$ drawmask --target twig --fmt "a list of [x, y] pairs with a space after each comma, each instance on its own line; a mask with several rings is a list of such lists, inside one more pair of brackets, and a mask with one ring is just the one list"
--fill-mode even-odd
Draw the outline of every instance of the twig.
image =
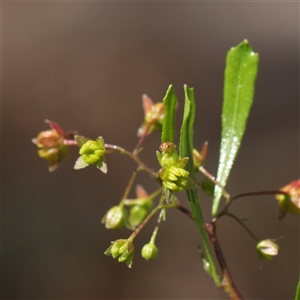
[[206, 230], [208, 234], [211, 243], [214, 249], [214, 251], [221, 269], [222, 270], [223, 278], [221, 287], [227, 294], [232, 300], [242, 300], [243, 298], [235, 285], [230, 273], [224, 256], [220, 245], [217, 238], [216, 231], [216, 221], [214, 218], [210, 223], [206, 224]]

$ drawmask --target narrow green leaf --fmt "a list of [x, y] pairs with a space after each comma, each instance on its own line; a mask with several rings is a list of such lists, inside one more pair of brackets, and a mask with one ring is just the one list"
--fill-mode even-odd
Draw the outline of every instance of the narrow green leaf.
[[[195, 115], [194, 89], [190, 88], [186, 85], [184, 85], [185, 98], [184, 113], [183, 120], [180, 133], [180, 158], [186, 157], [190, 158], [187, 164], [187, 170], [193, 169], [193, 126]], [[195, 178], [194, 171], [189, 174], [191, 175], [193, 180]]]
[[298, 284], [296, 290], [295, 300], [300, 300], [300, 276], [299, 279]]
[[[180, 158], [186, 157], [190, 158], [185, 168], [189, 171], [189, 178], [193, 181], [195, 181], [195, 176], [193, 162], [193, 135], [194, 131], [193, 128], [195, 113], [194, 88], [189, 88], [186, 84], [184, 87], [185, 97], [184, 113], [183, 120], [180, 133]], [[209, 245], [208, 237], [207, 237], [198, 196], [198, 190], [196, 187], [191, 189], [187, 189], [187, 193], [190, 207], [192, 211], [194, 218], [196, 224], [203, 242], [204, 247], [206, 256], [211, 269], [211, 274], [216, 284], [220, 286], [220, 281], [211, 251]]]
[[[239, 149], [244, 133], [254, 94], [256, 76], [257, 74], [259, 57], [257, 53], [254, 53], [250, 45], [247, 40], [245, 40], [237, 46], [230, 49], [227, 55], [226, 62], [224, 92], [224, 98], [222, 116], [222, 132], [219, 163], [217, 179], [224, 188], [225, 186], [235, 158]], [[222, 192], [220, 187], [216, 186], [212, 210], [212, 214], [216, 216]]]
[[174, 142], [175, 122], [175, 114], [177, 101], [177, 97], [174, 90], [172, 85], [170, 85], [163, 100], [164, 108], [165, 109], [163, 125], [162, 130], [161, 142], [169, 142], [173, 143]]

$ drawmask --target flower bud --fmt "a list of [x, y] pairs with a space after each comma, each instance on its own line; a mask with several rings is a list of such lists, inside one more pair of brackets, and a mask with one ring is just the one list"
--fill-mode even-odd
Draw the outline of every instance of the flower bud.
[[162, 169], [159, 170], [159, 175], [163, 182], [164, 187], [172, 191], [178, 191], [178, 192], [182, 191], [186, 188], [188, 181], [189, 172], [186, 170], [184, 168], [188, 161], [187, 157], [179, 159], [178, 155], [176, 151], [176, 147], [173, 143], [165, 142], [160, 145], [159, 149], [162, 153], [157, 152], [157, 157]]
[[266, 260], [270, 260], [275, 256], [278, 254], [279, 246], [275, 242], [270, 239], [260, 241], [257, 245], [256, 248], [258, 252], [259, 257]]
[[200, 153], [195, 149], [193, 149], [193, 161], [195, 173], [199, 171], [199, 167], [204, 165], [208, 149], [208, 142], [205, 142], [202, 148], [201, 153]]
[[292, 182], [280, 189], [282, 192], [286, 192], [287, 194], [286, 195], [282, 194], [280, 194], [276, 195], [276, 199], [278, 200], [279, 204], [280, 212], [279, 219], [282, 219], [287, 213], [295, 215], [300, 215], [300, 179]]
[[36, 138], [32, 139], [32, 142], [39, 148], [38, 153], [39, 156], [49, 162], [49, 171], [53, 171], [57, 168], [59, 163], [69, 154], [70, 147], [65, 145], [64, 144], [64, 132], [56, 122], [46, 120], [52, 129], [40, 132]]
[[36, 139], [34, 139], [34, 143], [39, 147], [42, 148], [53, 148], [59, 145], [62, 141], [63, 137], [59, 136], [59, 135], [56, 130], [52, 129], [50, 130], [43, 131], [39, 133]]
[[134, 228], [138, 226], [148, 215], [151, 211], [153, 207], [153, 205], [152, 201], [143, 205], [134, 205], [131, 209], [130, 207], [129, 216], [129, 222], [132, 226]]
[[102, 172], [106, 173], [107, 171], [107, 166], [106, 166], [104, 154], [105, 154], [105, 146], [104, 141], [102, 137], [99, 137], [95, 140], [91, 140], [82, 136], [75, 136], [75, 139], [80, 148], [79, 153], [81, 155], [77, 160], [74, 167], [76, 169], [81, 169], [93, 164], [95, 164]]
[[155, 104], [152, 101], [147, 95], [143, 95], [143, 101], [144, 117], [144, 121], [140, 128], [138, 130], [137, 135], [140, 137], [146, 134], [146, 135], [150, 134], [153, 130], [157, 130], [161, 131], [164, 117], [164, 106], [162, 102], [159, 102]]
[[136, 194], [137, 198], [135, 199], [125, 199], [123, 204], [130, 207], [129, 214], [129, 222], [132, 228], [133, 229], [137, 227], [148, 215], [152, 210], [153, 208], [153, 199], [157, 194], [156, 192], [149, 196], [145, 189], [140, 185], [136, 185]]
[[150, 242], [150, 243], [144, 245], [141, 252], [142, 257], [146, 260], [153, 260], [157, 257], [158, 253], [158, 249], [154, 243]]
[[164, 168], [159, 171], [159, 175], [163, 182], [163, 185], [168, 189], [174, 191], [179, 191], [177, 192], [183, 191], [186, 187], [188, 180], [188, 178], [189, 172], [182, 168], [180, 168], [172, 166], [168, 168]]
[[123, 228], [126, 224], [127, 219], [127, 215], [126, 211], [123, 207], [119, 206], [114, 206], [106, 213], [102, 220], [102, 223], [105, 223], [105, 227], [108, 229], [118, 229]]
[[103, 253], [106, 255], [111, 256], [114, 258], [118, 258], [119, 263], [120, 262], [125, 262], [129, 268], [131, 268], [133, 259], [134, 247], [132, 242], [130, 239], [124, 240], [126, 239], [121, 239], [114, 241], [110, 247]]
[[157, 152], [157, 157], [159, 162], [162, 168], [163, 167], [168, 166], [168, 167], [173, 165], [179, 159], [178, 155], [176, 151], [176, 145], [172, 144], [174, 143], [167, 142], [163, 142], [159, 147], [159, 149], [162, 153]]

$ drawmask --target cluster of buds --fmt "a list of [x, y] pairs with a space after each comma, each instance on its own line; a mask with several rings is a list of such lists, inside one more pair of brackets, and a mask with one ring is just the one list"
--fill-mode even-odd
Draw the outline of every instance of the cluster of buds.
[[144, 94], [143, 97], [144, 122], [138, 130], [137, 134], [138, 136], [139, 137], [150, 134], [153, 130], [157, 130], [161, 131], [164, 117], [164, 107], [163, 102], [159, 102], [155, 104], [152, 101], [148, 96]]
[[105, 145], [104, 141], [102, 137], [99, 137], [95, 140], [90, 140], [90, 139], [83, 136], [75, 135], [75, 139], [77, 143], [80, 148], [79, 152], [80, 156], [77, 160], [75, 164], [74, 169], [81, 169], [86, 167], [90, 165], [96, 165], [98, 169], [100, 169], [103, 173], [107, 173], [107, 166], [105, 162]]
[[45, 120], [46, 123], [48, 123], [51, 129], [44, 131], [40, 132], [36, 138], [32, 139], [32, 142], [39, 148], [38, 153], [39, 156], [49, 162], [49, 171], [53, 171], [56, 170], [60, 162], [68, 155], [70, 151], [70, 147], [68, 145], [65, 141], [73, 138], [74, 134], [69, 132], [65, 133], [63, 129], [56, 123], [49, 120]]
[[276, 195], [276, 198], [279, 203], [280, 212], [279, 217], [280, 221], [287, 213], [295, 215], [300, 215], [300, 179], [293, 181], [279, 190], [285, 194], [280, 194]]
[[110, 247], [105, 251], [105, 255], [111, 256], [114, 258], [118, 258], [118, 262], [125, 262], [128, 267], [131, 268], [133, 260], [134, 248], [134, 246], [131, 239], [130, 238], [128, 239], [121, 239], [114, 241]]
[[[120, 229], [126, 227], [129, 229], [134, 229], [141, 224], [153, 209], [153, 199], [162, 191], [158, 190], [150, 195], [149, 195], [141, 185], [137, 185], [136, 190], [136, 194], [137, 198], [133, 199], [126, 199], [122, 200], [120, 204], [109, 209], [102, 219], [102, 223], [104, 223], [107, 229]], [[127, 210], [125, 207], [129, 207], [129, 213]]]
[[[134, 251], [133, 238], [131, 237], [127, 239], [119, 239], [115, 241], [113, 241], [111, 246], [103, 253], [106, 255], [111, 256], [114, 258], [118, 258], [118, 262], [125, 262], [128, 267], [130, 268], [132, 267]], [[158, 253], [158, 249], [155, 244], [153, 239], [150, 242], [144, 245], [141, 251], [141, 256], [146, 260], [153, 260], [157, 257]]]
[[[159, 189], [150, 195], [146, 192], [142, 186], [137, 185], [136, 190], [137, 199], [122, 199], [119, 205], [111, 208], [105, 215], [102, 220], [107, 229], [119, 229], [125, 227], [136, 231], [127, 239], [122, 239], [112, 242], [112, 244], [105, 252], [105, 254], [117, 258], [119, 262], [126, 262], [127, 266], [131, 268], [133, 257], [133, 240], [135, 237], [146, 223], [142, 223], [153, 210], [153, 200], [157, 195], [161, 193], [161, 189]], [[158, 231], [158, 225], [157, 225], [149, 242], [142, 248], [141, 255], [145, 260], [152, 260], [156, 258], [158, 254], [158, 250], [154, 242]], [[125, 208], [126, 206], [130, 206], [129, 215]], [[162, 212], [158, 222], [158, 224], [164, 215]]]
[[169, 190], [174, 191], [181, 192], [186, 188], [188, 181], [189, 172], [184, 169], [188, 161], [187, 157], [179, 159], [179, 157], [176, 150], [176, 146], [172, 143], [168, 142], [163, 142], [159, 148], [162, 153], [157, 151], [157, 157], [159, 162], [162, 167], [159, 172], [159, 175], [162, 181], [164, 187]]

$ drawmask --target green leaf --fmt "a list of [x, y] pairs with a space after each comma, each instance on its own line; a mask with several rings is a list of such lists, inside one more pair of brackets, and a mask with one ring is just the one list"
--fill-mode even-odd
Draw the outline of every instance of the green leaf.
[[163, 100], [165, 113], [164, 114], [164, 118], [162, 130], [161, 142], [169, 142], [173, 143], [174, 141], [175, 121], [175, 114], [177, 101], [177, 97], [175, 93], [172, 85], [170, 85]]
[[300, 300], [300, 276], [299, 279], [296, 291], [295, 300]]
[[[222, 115], [222, 132], [220, 154], [218, 171], [217, 176], [217, 180], [224, 188], [225, 186], [235, 158], [239, 149], [244, 133], [254, 94], [256, 76], [257, 74], [259, 57], [257, 53], [254, 53], [250, 45], [247, 40], [245, 40], [237, 46], [230, 49], [227, 55], [226, 61], [223, 108]], [[220, 187], [216, 186], [215, 189], [212, 213], [215, 216], [217, 212], [222, 192]]]
[[[195, 113], [194, 88], [189, 88], [186, 84], [184, 87], [185, 97], [184, 113], [183, 120], [180, 133], [180, 158], [186, 157], [190, 158], [187, 163], [186, 168], [189, 172], [189, 178], [193, 181], [195, 181], [195, 177], [193, 161], [193, 135], [194, 131], [193, 128]], [[211, 268], [211, 274], [216, 284], [220, 286], [220, 281], [211, 251], [209, 246], [209, 242], [206, 233], [198, 196], [198, 189], [196, 188], [186, 190], [188, 196], [190, 208], [191, 208], [194, 218], [196, 224], [203, 242], [206, 256]]]
[[[184, 113], [182, 125], [180, 133], [180, 158], [188, 157], [189, 159], [187, 163], [187, 168], [189, 172], [193, 167], [193, 126], [195, 115], [194, 89], [190, 88], [186, 85], [184, 86], [185, 98]], [[194, 171], [189, 173], [193, 180], [195, 178]]]

